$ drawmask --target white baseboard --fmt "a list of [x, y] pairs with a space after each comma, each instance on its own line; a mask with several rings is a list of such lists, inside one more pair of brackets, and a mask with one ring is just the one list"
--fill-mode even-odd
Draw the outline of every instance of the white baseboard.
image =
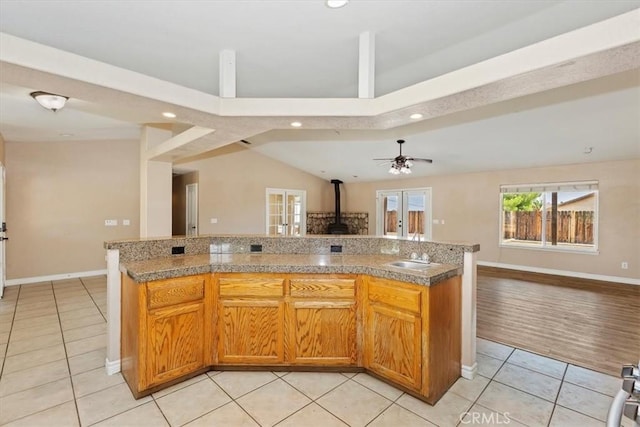
[[471, 380], [472, 380], [477, 376], [478, 365], [476, 361], [472, 366], [462, 365], [461, 370], [461, 376], [466, 379]]
[[52, 275], [32, 277], [27, 278], [11, 279], [5, 281], [5, 286], [11, 286], [35, 283], [76, 278], [104, 275], [106, 275], [108, 270], [105, 269], [101, 270], [97, 270], [81, 272], [67, 273]]
[[538, 273], [580, 278], [603, 281], [621, 283], [635, 285], [640, 285], [640, 279], [629, 278], [625, 277], [601, 275], [588, 273], [569, 271], [552, 269], [518, 265], [482, 261], [478, 261], [476, 265], [483, 266], [500, 268]]
[[120, 359], [112, 361], [110, 361], [107, 357], [105, 360], [105, 367], [107, 375], [112, 375], [117, 373], [121, 371], [121, 363]]

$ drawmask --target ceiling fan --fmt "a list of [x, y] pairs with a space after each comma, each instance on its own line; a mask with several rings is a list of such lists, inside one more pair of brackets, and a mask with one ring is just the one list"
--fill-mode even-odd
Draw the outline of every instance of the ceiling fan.
[[401, 139], [396, 141], [399, 145], [399, 155], [394, 158], [374, 159], [372, 160], [381, 161], [390, 161], [391, 163], [389, 173], [396, 175], [402, 173], [406, 174], [410, 174], [412, 165], [414, 161], [419, 162], [424, 162], [431, 163], [434, 161], [430, 159], [418, 158], [402, 155], [402, 145], [406, 141]]

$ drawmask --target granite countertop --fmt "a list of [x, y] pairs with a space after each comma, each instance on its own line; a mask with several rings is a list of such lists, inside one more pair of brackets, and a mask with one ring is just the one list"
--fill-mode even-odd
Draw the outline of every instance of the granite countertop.
[[388, 263], [399, 260], [399, 257], [391, 255], [341, 255], [277, 254], [206, 254], [202, 255], [181, 255], [119, 264], [121, 271], [127, 274], [137, 282], [143, 282], [211, 272], [240, 273], [271, 273], [364, 274], [428, 286], [454, 276], [462, 274], [462, 266], [447, 264], [437, 264], [423, 271], [405, 269], [389, 266]]

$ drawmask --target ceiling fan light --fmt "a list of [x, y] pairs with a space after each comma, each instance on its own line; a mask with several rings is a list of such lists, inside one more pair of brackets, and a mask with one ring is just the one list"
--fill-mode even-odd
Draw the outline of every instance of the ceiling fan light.
[[405, 166], [404, 166], [400, 169], [400, 173], [401, 172], [405, 174], [409, 174], [411, 173], [411, 169], [409, 167]]
[[400, 170], [399, 170], [397, 165], [393, 163], [388, 172], [391, 174], [396, 175], [400, 174]]
[[54, 112], [64, 107], [66, 102], [69, 98], [65, 96], [53, 94], [47, 92], [39, 91], [30, 93], [30, 96], [34, 98], [41, 106]]

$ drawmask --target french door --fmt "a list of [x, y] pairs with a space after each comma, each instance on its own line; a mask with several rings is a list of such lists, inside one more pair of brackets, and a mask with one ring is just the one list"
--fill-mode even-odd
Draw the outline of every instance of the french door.
[[419, 189], [391, 190], [379, 190], [376, 195], [377, 205], [377, 236], [390, 236], [414, 239], [422, 241], [431, 239], [431, 188], [421, 188]]
[[306, 234], [306, 191], [302, 190], [295, 190], [267, 188], [266, 193], [266, 231], [267, 235], [293, 236], [302, 236]]

